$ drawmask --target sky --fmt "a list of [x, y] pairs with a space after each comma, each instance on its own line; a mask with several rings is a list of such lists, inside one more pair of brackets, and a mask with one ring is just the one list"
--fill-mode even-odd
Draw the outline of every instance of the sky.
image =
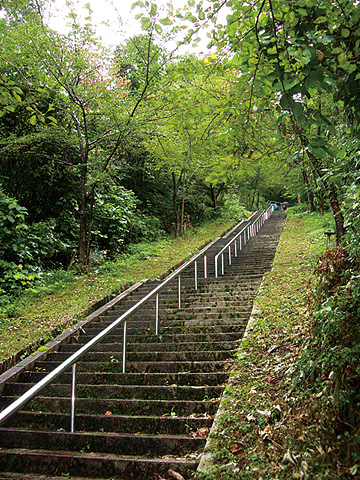
[[[101, 36], [104, 44], [111, 47], [118, 45], [125, 38], [142, 32], [140, 21], [134, 18], [136, 14], [142, 12], [139, 7], [131, 11], [131, 6], [137, 0], [75, 0], [77, 7], [77, 13], [84, 19], [88, 14], [88, 10], [83, 6], [88, 2], [93, 11], [92, 15], [92, 21], [96, 26], [96, 30], [99, 36]], [[65, 31], [67, 21], [65, 17], [68, 10], [66, 6], [66, 0], [54, 0], [51, 4], [47, 13], [49, 26], [59, 31]], [[171, 1], [175, 9], [187, 4], [187, 0], [156, 0], [155, 1], [159, 8], [164, 7], [170, 1]], [[204, 39], [204, 45], [199, 49], [203, 49], [207, 40]]]

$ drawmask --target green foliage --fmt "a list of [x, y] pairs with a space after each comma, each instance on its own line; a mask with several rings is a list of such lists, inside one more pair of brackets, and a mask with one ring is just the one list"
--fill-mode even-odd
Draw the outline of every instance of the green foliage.
[[220, 209], [220, 214], [222, 218], [229, 219], [244, 219], [249, 217], [251, 213], [249, 210], [247, 210], [241, 202], [241, 197], [235, 194], [229, 194], [225, 194], [223, 206], [219, 207]]
[[4, 260], [11, 261], [23, 259], [23, 242], [26, 236], [27, 228], [25, 221], [25, 217], [27, 214], [27, 210], [23, 207], [21, 207], [15, 199], [10, 197], [0, 188], [0, 234], [1, 256]]
[[360, 372], [359, 368], [360, 348], [360, 329], [358, 319], [360, 308], [360, 266], [357, 259], [352, 258], [344, 248], [339, 247], [325, 252], [317, 267], [319, 281], [310, 299], [310, 313], [312, 321], [311, 337], [309, 342], [308, 349], [301, 360], [302, 365], [307, 364], [311, 366], [309, 373], [317, 375], [318, 388], [324, 388], [324, 381], [332, 380], [328, 386], [332, 391], [339, 418], [344, 422], [357, 426], [360, 422], [357, 412], [360, 404]]
[[127, 190], [123, 187], [112, 186], [109, 192], [99, 195], [95, 206], [94, 227], [94, 240], [96, 248], [100, 249], [104, 255], [113, 258], [122, 251], [124, 245], [133, 242], [135, 243], [141, 240], [153, 240], [159, 235], [160, 229], [160, 223], [157, 218], [148, 216], [138, 210], [139, 201], [132, 191]]
[[6, 195], [4, 191], [0, 190], [0, 293], [1, 297], [0, 308], [10, 315], [13, 311], [11, 304], [11, 298], [18, 295], [21, 291], [34, 286], [40, 280], [44, 266], [49, 266], [53, 256], [66, 247], [55, 232], [55, 221], [40, 222], [30, 225], [26, 222], [27, 210], [18, 204], [16, 200]]

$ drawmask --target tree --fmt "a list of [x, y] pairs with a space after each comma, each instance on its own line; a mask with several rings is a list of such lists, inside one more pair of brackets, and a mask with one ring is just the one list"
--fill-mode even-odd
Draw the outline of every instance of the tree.
[[[339, 202], [337, 189], [330, 176], [324, 172], [336, 161], [336, 151], [330, 147], [335, 144], [340, 128], [336, 131], [333, 116], [321, 108], [324, 96], [332, 95], [333, 103], [344, 108], [343, 112], [356, 118], [357, 110], [358, 67], [356, 62], [359, 46], [358, 37], [359, 7], [351, 2], [309, 1], [300, 1], [293, 5], [269, 0], [258, 4], [233, 2], [233, 12], [227, 30], [228, 40], [236, 50], [236, 57], [242, 71], [252, 78], [253, 84], [260, 80], [272, 90], [273, 94], [279, 96], [278, 109], [280, 114], [278, 125], [285, 127], [286, 133], [301, 144], [300, 153], [304, 152], [312, 171], [319, 178], [327, 192], [336, 223], [338, 242], [342, 240], [344, 233], [344, 221]], [[243, 57], [250, 48], [254, 49], [248, 61]], [[241, 17], [241, 26], [234, 20]], [[242, 37], [241, 43], [237, 40]]]
[[[118, 149], [129, 131], [124, 128], [123, 109], [115, 107], [125, 102], [126, 91], [126, 81], [114, 73], [111, 66], [109, 53], [100, 47], [93, 38], [93, 32], [89, 26], [80, 27], [75, 16], [71, 14], [73, 21], [70, 33], [66, 36], [46, 29], [38, 19], [22, 24], [17, 24], [8, 30], [4, 39], [7, 46], [8, 59], [21, 70], [27, 69], [27, 76], [31, 75], [43, 89], [59, 91], [58, 104], [52, 107], [56, 116], [61, 119], [68, 132], [68, 142], [75, 154], [70, 161], [73, 171], [78, 175], [78, 213], [80, 229], [79, 236], [79, 261], [81, 265], [88, 266], [91, 241], [91, 235], [96, 188], [106, 177], [107, 171]], [[33, 111], [29, 124], [34, 124], [39, 121], [45, 123], [44, 118]], [[21, 37], [21, 49], [16, 48]]]
[[[229, 114], [220, 108], [222, 98], [228, 96], [228, 82], [224, 74], [225, 70], [221, 64], [211, 66], [210, 62], [190, 56], [167, 69], [166, 84], [162, 86], [161, 91], [166, 92], [168, 107], [164, 111], [164, 118], [157, 121], [157, 128], [149, 138], [148, 144], [159, 166], [168, 170], [172, 178], [173, 188], [172, 203], [174, 216], [176, 220], [176, 235], [184, 234], [186, 219], [185, 207], [188, 197], [188, 192], [194, 178], [204, 178], [221, 154], [217, 142], [219, 130]], [[152, 97], [151, 107], [156, 110], [157, 97]], [[215, 62], [215, 55], [211, 60]]]

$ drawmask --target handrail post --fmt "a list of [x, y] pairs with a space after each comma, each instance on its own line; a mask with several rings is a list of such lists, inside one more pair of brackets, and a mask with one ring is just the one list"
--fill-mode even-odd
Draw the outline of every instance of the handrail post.
[[224, 256], [223, 252], [221, 256], [222, 262], [222, 275], [224, 275]]
[[123, 349], [122, 368], [122, 373], [126, 374], [126, 348], [127, 326], [127, 322], [126, 319], [123, 325]]
[[197, 261], [195, 261], [194, 264], [194, 274], [195, 286], [195, 290], [198, 290], [198, 280], [197, 265]]
[[157, 293], [156, 297], [155, 306], [156, 313], [155, 322], [156, 320], [155, 329], [155, 334], [158, 335], [159, 331], [159, 296]]
[[216, 255], [214, 259], [215, 263], [215, 278], [218, 278], [218, 255]]
[[235, 238], [234, 247], [234, 254], [236, 258], [237, 256], [237, 242]]
[[206, 280], [208, 276], [207, 273], [207, 255], [204, 255], [204, 277]]
[[72, 378], [71, 399], [71, 433], [74, 433], [75, 419], [75, 412], [76, 392], [76, 364], [75, 362], [72, 366]]
[[180, 310], [181, 306], [181, 275], [178, 275], [178, 307]]
[[228, 249], [229, 265], [232, 265], [231, 250], [231, 244]]

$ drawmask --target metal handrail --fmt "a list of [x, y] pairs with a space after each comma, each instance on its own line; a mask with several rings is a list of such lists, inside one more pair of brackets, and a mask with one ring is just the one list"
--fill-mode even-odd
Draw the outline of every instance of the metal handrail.
[[[231, 257], [231, 246], [234, 245], [234, 254], [236, 258], [237, 256], [238, 249], [237, 242], [239, 238], [239, 250], [241, 251], [246, 244], [249, 238], [256, 235], [261, 227], [264, 223], [271, 215], [273, 211], [272, 206], [271, 206], [266, 210], [257, 215], [258, 212], [254, 212], [254, 213], [249, 219], [250, 221], [253, 217], [257, 217], [245, 226], [239, 233], [226, 244], [214, 258], [215, 264], [215, 278], [218, 278], [218, 260], [221, 254], [222, 264], [222, 275], [224, 275], [224, 252], [228, 249], [228, 254], [229, 266], [232, 262]], [[241, 235], [244, 234], [244, 238], [242, 241]]]
[[1, 412], [0, 413], [0, 426], [5, 422], [14, 414], [28, 402], [41, 392], [44, 388], [56, 379], [63, 373], [72, 367], [71, 419], [71, 432], [74, 433], [75, 403], [76, 373], [76, 363], [88, 352], [114, 330], [119, 326], [123, 324], [123, 374], [126, 370], [126, 347], [127, 319], [150, 299], [156, 296], [155, 332], [158, 336], [159, 312], [159, 294], [162, 289], [171, 282], [174, 278], [178, 277], [178, 283], [179, 293], [178, 297], [179, 305], [181, 309], [181, 273], [194, 262], [195, 288], [197, 291], [197, 259], [204, 254], [204, 278], [207, 278], [207, 260], [206, 251], [220, 238], [217, 238], [186, 263], [182, 265], [170, 275], [160, 284], [103, 330], [91, 340], [78, 350], [42, 379]]

